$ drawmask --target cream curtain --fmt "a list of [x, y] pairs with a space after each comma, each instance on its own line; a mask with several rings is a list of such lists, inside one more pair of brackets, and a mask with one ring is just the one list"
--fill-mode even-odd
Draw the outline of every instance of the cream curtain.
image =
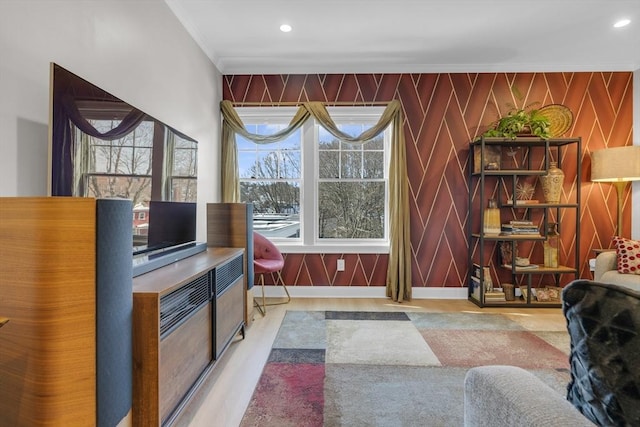
[[275, 134], [266, 136], [249, 133], [229, 100], [225, 100], [220, 103], [223, 118], [222, 135], [222, 202], [240, 202], [240, 197], [236, 142], [235, 138], [236, 132], [255, 143], [264, 144], [280, 141], [296, 131], [311, 115], [328, 131], [337, 138], [352, 143], [365, 143], [383, 131], [392, 123], [392, 141], [389, 177], [390, 246], [386, 286], [386, 294], [394, 301], [401, 302], [411, 300], [411, 250], [410, 246], [408, 182], [406, 168], [406, 150], [403, 129], [402, 109], [399, 101], [394, 100], [389, 103], [377, 124], [360, 135], [355, 137], [342, 133], [331, 118], [324, 104], [319, 102], [311, 102], [302, 104], [286, 129], [282, 130]]

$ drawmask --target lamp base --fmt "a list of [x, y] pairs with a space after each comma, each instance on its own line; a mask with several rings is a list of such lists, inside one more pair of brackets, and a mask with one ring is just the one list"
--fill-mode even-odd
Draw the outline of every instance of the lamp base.
[[616, 189], [617, 193], [617, 217], [616, 232], [616, 236], [621, 236], [622, 230], [622, 216], [623, 200], [623, 196], [624, 190], [627, 184], [627, 181], [615, 181], [613, 183]]

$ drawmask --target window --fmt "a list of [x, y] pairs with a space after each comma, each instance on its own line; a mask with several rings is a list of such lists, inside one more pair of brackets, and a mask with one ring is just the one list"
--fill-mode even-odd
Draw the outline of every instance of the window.
[[[237, 134], [241, 201], [254, 203], [254, 229], [278, 243], [279, 247], [290, 252], [300, 251], [309, 252], [362, 252], [363, 246], [372, 252], [387, 252], [388, 246], [388, 174], [390, 131], [386, 131], [364, 144], [351, 143], [337, 139], [312, 119], [285, 140], [270, 144], [257, 144]], [[295, 113], [295, 108], [237, 108], [238, 112], [249, 132], [264, 135], [270, 135], [286, 127]], [[352, 136], [357, 136], [375, 124], [384, 109], [375, 107], [329, 107], [331, 116], [342, 132]]]

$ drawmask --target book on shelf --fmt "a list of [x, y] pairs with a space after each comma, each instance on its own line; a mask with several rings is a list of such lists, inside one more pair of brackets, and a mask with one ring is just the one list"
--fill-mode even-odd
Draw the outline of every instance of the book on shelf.
[[489, 302], [506, 301], [505, 294], [504, 292], [500, 291], [488, 291], [490, 292], [485, 292], [484, 296], [485, 302]]
[[530, 220], [512, 220], [507, 224], [514, 226], [534, 226], [535, 224]]
[[471, 279], [470, 283], [471, 291], [472, 296], [478, 300], [480, 299], [481, 288], [480, 283], [480, 279], [472, 276]]
[[472, 273], [473, 277], [475, 277], [479, 279], [482, 277], [481, 274], [482, 269], [485, 268], [486, 268], [485, 272], [485, 276], [489, 270], [488, 271], [488, 266], [483, 267], [476, 263], [473, 263], [472, 269]]
[[507, 199], [506, 202], [506, 206], [513, 205], [517, 206], [520, 205], [527, 205], [540, 204], [539, 200], [535, 199], [517, 199], [516, 198], [515, 203], [513, 199]]
[[[524, 265], [522, 266], [516, 265], [516, 269], [520, 270], [524, 270], [535, 269], [539, 268], [539, 265], [535, 264], [527, 264], [529, 265]], [[512, 269], [512, 264], [503, 264], [503, 267], [510, 269]]]
[[530, 221], [510, 221], [509, 223], [505, 223], [501, 225], [501, 231], [500, 235], [514, 235], [537, 236], [541, 236], [537, 225]]

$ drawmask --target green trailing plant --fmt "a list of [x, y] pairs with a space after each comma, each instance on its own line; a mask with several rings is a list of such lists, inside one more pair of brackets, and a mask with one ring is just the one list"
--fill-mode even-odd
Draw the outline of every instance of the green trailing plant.
[[532, 135], [546, 139], [550, 138], [549, 129], [550, 125], [549, 120], [536, 109], [532, 109], [528, 106], [520, 109], [514, 108], [510, 109], [506, 115], [502, 117], [494, 124], [492, 128], [482, 134], [486, 137], [495, 137], [514, 138], [520, 135]]
[[[482, 134], [486, 137], [493, 137], [514, 138], [521, 135], [532, 135], [547, 139], [551, 136], [549, 132], [550, 124], [548, 119], [537, 109], [531, 108], [539, 102], [534, 102], [522, 108], [517, 108], [512, 104], [507, 104], [510, 108], [505, 116], [499, 118], [490, 129]], [[513, 96], [522, 101], [524, 97], [517, 87], [511, 85], [511, 89]]]

